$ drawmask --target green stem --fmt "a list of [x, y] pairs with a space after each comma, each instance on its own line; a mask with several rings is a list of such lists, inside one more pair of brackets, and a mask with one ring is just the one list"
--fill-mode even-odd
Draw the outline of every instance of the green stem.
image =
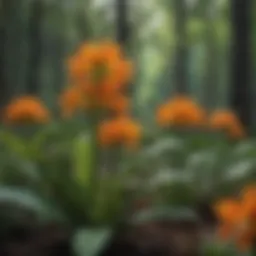
[[92, 112], [90, 117], [90, 121], [89, 125], [90, 125], [89, 129], [90, 129], [93, 142], [92, 145], [92, 160], [91, 158], [92, 163], [91, 178], [89, 196], [91, 212], [90, 218], [91, 224], [96, 224], [97, 220], [95, 214], [95, 206], [96, 208], [95, 201], [99, 192], [100, 177], [101, 167], [101, 155], [97, 134], [98, 126], [100, 122], [101, 118], [101, 116], [99, 112]]
[[91, 124], [91, 131], [94, 143], [93, 144], [92, 153], [93, 151], [93, 171], [96, 177], [98, 177], [100, 173], [100, 165], [101, 161], [100, 156], [100, 149], [98, 139], [98, 133], [97, 135], [98, 128], [100, 121], [100, 117], [101, 117], [100, 113], [96, 112], [97, 113], [92, 113], [91, 121], [90, 126]]

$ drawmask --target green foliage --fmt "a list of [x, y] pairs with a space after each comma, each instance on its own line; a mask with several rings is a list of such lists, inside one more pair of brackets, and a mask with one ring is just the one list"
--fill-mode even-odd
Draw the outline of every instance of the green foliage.
[[[198, 217], [191, 210], [196, 203], [204, 200], [209, 202], [237, 192], [245, 185], [255, 180], [256, 172], [256, 143], [253, 139], [238, 142], [230, 141], [221, 134], [184, 130], [159, 131], [154, 129], [152, 114], [154, 107], [173, 91], [172, 76], [173, 59], [175, 52], [173, 48], [177, 40], [174, 30], [175, 21], [174, 17], [175, 11], [170, 0], [158, 1], [148, 1], [146, 5], [138, 3], [132, 7], [132, 19], [133, 29], [137, 31], [132, 38], [136, 43], [130, 51], [140, 69], [135, 92], [136, 106], [135, 112], [139, 114], [144, 124], [146, 139], [138, 152], [118, 152], [122, 164], [106, 166], [100, 155], [94, 156], [99, 151], [94, 137], [95, 127], [91, 127], [89, 121], [79, 117], [66, 121], [56, 119], [51, 123], [42, 127], [26, 126], [13, 128], [1, 127], [0, 134], [0, 186], [0, 203], [1, 207], [0, 222], [1, 228], [5, 223], [8, 216], [8, 223], [21, 218], [23, 212], [33, 212], [40, 220], [59, 219], [70, 222], [76, 227], [85, 229], [78, 232], [74, 239], [74, 248], [78, 255], [97, 255], [105, 245], [111, 235], [110, 230], [122, 221], [130, 221], [138, 223], [163, 220], [172, 221], [183, 219], [196, 221]], [[31, 1], [17, 1], [9, 0], [5, 2], [2, 23], [5, 45], [3, 61], [5, 81], [12, 94], [20, 94], [29, 91], [28, 75], [32, 73], [30, 59], [36, 46], [41, 49], [35, 53], [39, 65], [31, 82], [37, 84], [38, 88], [33, 88], [52, 109], [55, 115], [56, 102], [59, 90], [66, 85], [64, 61], [82, 40], [113, 36], [114, 27], [111, 12], [112, 5], [92, 6], [92, 1], [83, 1], [75, 0], [66, 7], [63, 1], [42, 1], [41, 11], [42, 17], [37, 28], [40, 46], [29, 37], [31, 23], [33, 26]], [[227, 61], [225, 57], [229, 36], [229, 29], [227, 19], [227, 1], [220, 1], [210, 9], [212, 1], [196, 1], [188, 11], [185, 24], [188, 34], [188, 39], [185, 43], [190, 52], [189, 68], [190, 72], [189, 79], [192, 93], [207, 101], [207, 79], [212, 78], [217, 90], [215, 102], [220, 98], [223, 105], [227, 99], [223, 90], [227, 91]], [[204, 249], [204, 255], [229, 255], [230, 248], [213, 244]], [[131, 216], [133, 203], [142, 197], [150, 197], [150, 207]], [[220, 67], [221, 72], [212, 72], [211, 67]], [[216, 13], [210, 17], [209, 9]], [[210, 60], [213, 66], [205, 64]], [[231, 255], [236, 255], [231, 248]], [[156, 14], [153, 19], [152, 11]]]
[[[0, 144], [2, 151], [0, 166], [0, 182], [4, 185], [9, 185], [9, 189], [0, 189], [0, 202], [5, 201], [14, 205], [21, 205], [23, 209], [29, 209], [37, 216], [46, 220], [59, 218], [70, 223], [77, 228], [91, 228], [74, 238], [78, 244], [84, 244], [84, 248], [77, 249], [81, 255], [97, 255], [97, 251], [103, 248], [109, 236], [104, 233], [96, 231], [104, 227], [113, 230], [119, 223], [126, 222], [136, 224], [153, 221], [178, 221], [182, 220], [197, 222], [199, 217], [192, 210], [197, 203], [203, 201], [211, 202], [218, 199], [235, 193], [255, 179], [256, 161], [256, 143], [253, 139], [240, 141], [230, 141], [223, 134], [184, 129], [174, 129], [162, 131], [155, 128], [145, 130], [141, 148], [137, 151], [131, 152], [119, 150], [122, 161], [120, 165], [105, 165], [100, 156], [94, 154], [101, 151], [96, 141], [94, 123], [79, 121], [75, 118], [68, 121], [57, 120], [42, 127], [21, 127], [11, 130], [1, 129]], [[149, 198], [149, 204], [143, 212], [133, 207], [134, 203], [145, 198]], [[26, 188], [30, 192], [22, 192]]]
[[73, 242], [73, 247], [75, 252], [77, 256], [97, 256], [101, 252], [111, 236], [111, 231], [110, 231], [106, 229], [87, 229], [85, 230], [78, 230], [74, 237]]
[[132, 217], [131, 221], [134, 225], [138, 224], [154, 222], [170, 222], [185, 221], [189, 221], [193, 223], [197, 223], [199, 219], [198, 218], [197, 214], [192, 211], [191, 209], [182, 207], [177, 207], [173, 208], [169, 207], [155, 207], [155, 208], [144, 210], [139, 212], [133, 216]]
[[1, 186], [0, 189], [0, 204], [1, 208], [0, 219], [0, 233], [4, 235], [11, 227], [15, 227], [15, 225], [25, 225], [29, 223], [33, 223], [36, 224], [41, 223], [46, 223], [52, 221], [64, 222], [65, 220], [64, 216], [50, 205], [48, 201], [35, 195], [33, 192], [27, 189], [11, 187], [5, 187]]
[[[56, 121], [43, 127], [20, 127], [12, 131], [1, 129], [0, 144], [3, 158], [0, 165], [0, 183], [15, 186], [30, 188], [31, 192], [47, 201], [53, 206], [52, 211], [59, 209], [68, 220], [75, 225], [111, 225], [122, 219], [124, 189], [123, 184], [123, 175], [116, 172], [112, 173], [107, 172], [100, 175], [96, 173], [94, 155], [95, 140], [84, 122], [77, 122], [75, 119], [68, 122]], [[24, 130], [32, 132], [24, 134]], [[100, 167], [99, 172], [103, 172]]]
[[216, 134], [209, 134], [208, 138], [205, 134], [194, 134], [184, 132], [179, 136], [174, 136], [168, 139], [158, 140], [145, 151], [145, 163], [150, 163], [149, 166], [153, 166], [153, 170], [147, 170], [150, 172], [149, 185], [152, 185], [154, 193], [162, 193], [161, 187], [173, 204], [173, 200], [185, 200], [186, 203], [197, 201], [203, 195], [207, 198], [215, 198], [219, 196], [237, 191], [244, 185], [250, 182], [255, 175], [255, 158], [254, 142], [231, 142], [225, 141], [223, 137]]
[[82, 134], [74, 138], [73, 153], [73, 161], [74, 165], [73, 170], [75, 179], [78, 184], [82, 186], [88, 187], [90, 184], [90, 179], [91, 175], [90, 171], [92, 171], [92, 160], [91, 149], [93, 142], [93, 141], [90, 135]]
[[203, 255], [210, 256], [230, 256], [241, 255], [233, 248], [232, 247], [221, 244], [216, 244], [212, 243], [211, 245], [208, 245], [203, 248]]

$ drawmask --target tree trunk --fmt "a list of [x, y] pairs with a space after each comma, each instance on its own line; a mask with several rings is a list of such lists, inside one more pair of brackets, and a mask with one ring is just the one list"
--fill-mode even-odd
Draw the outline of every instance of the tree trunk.
[[[117, 42], [121, 45], [122, 49], [127, 53], [129, 53], [129, 48], [130, 32], [130, 28], [128, 18], [128, 6], [129, 0], [116, 0], [116, 38]], [[134, 92], [134, 88], [131, 83], [127, 88], [126, 92], [128, 96], [132, 97]]]
[[186, 27], [187, 23], [187, 12], [186, 1], [184, 0], [174, 0], [174, 9], [176, 14], [175, 21], [175, 29], [177, 41], [176, 42], [176, 54], [175, 58], [174, 77], [174, 85], [178, 93], [186, 93], [188, 90], [188, 49], [187, 42], [188, 40], [187, 35], [187, 31]]
[[251, 57], [251, 52], [252, 52], [250, 36], [251, 36], [251, 17], [250, 12], [252, 8], [252, 0], [231, 0], [231, 11], [232, 19], [233, 31], [231, 42], [233, 43], [232, 47], [231, 56], [232, 56], [231, 83], [232, 92], [231, 99], [231, 104], [233, 108], [239, 116], [241, 120], [246, 126], [250, 126], [251, 122], [251, 113], [252, 109], [251, 107], [250, 92], [251, 94], [250, 86], [251, 66], [252, 68]]
[[203, 86], [204, 94], [204, 105], [210, 109], [215, 109], [218, 95], [218, 82], [219, 68], [218, 64], [219, 58], [218, 46], [216, 40], [216, 33], [214, 25], [216, 14], [214, 9], [215, 7], [213, 2], [209, 1], [206, 7], [205, 12], [205, 21], [207, 25], [205, 34], [206, 54], [206, 64], [205, 62], [206, 68], [205, 77]]
[[6, 37], [5, 24], [5, 20], [6, 20], [4, 15], [6, 10], [3, 8], [6, 6], [2, 6], [1, 9], [1, 15], [0, 40], [0, 84], [1, 88], [0, 101], [0, 107], [3, 107], [6, 103], [8, 96], [9, 96], [8, 89], [5, 79], [4, 64], [4, 58], [5, 46], [6, 42], [5, 41]]
[[40, 85], [39, 82], [40, 62], [40, 58], [42, 50], [41, 43], [41, 38], [40, 31], [41, 23], [43, 12], [43, 3], [41, 0], [37, 0], [32, 3], [31, 11], [31, 15], [29, 23], [29, 45], [30, 55], [28, 73], [28, 78], [27, 93], [30, 94], [36, 94]]
[[2, 97], [5, 102], [10, 97], [19, 95], [23, 93], [27, 84], [27, 63], [28, 53], [27, 30], [28, 21], [29, 5], [29, 1], [4, 0], [1, 3], [2, 20], [1, 43], [1, 85], [5, 87], [3, 90], [4, 91]]
[[116, 0], [116, 19], [117, 33], [117, 41], [125, 48], [126, 48], [128, 43], [129, 38], [129, 34], [128, 15], [128, 1], [126, 0]]

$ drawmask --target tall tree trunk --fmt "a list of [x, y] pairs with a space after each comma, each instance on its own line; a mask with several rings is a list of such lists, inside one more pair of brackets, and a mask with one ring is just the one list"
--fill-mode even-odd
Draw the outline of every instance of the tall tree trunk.
[[205, 34], [206, 54], [206, 61], [205, 65], [206, 69], [204, 82], [203, 86], [204, 94], [204, 105], [210, 109], [214, 109], [217, 101], [218, 87], [218, 80], [219, 68], [218, 64], [219, 58], [218, 46], [216, 40], [216, 33], [214, 25], [216, 14], [214, 11], [215, 5], [212, 1], [208, 1], [208, 5], [206, 6], [205, 13], [205, 21], [207, 25]]
[[[60, 92], [62, 87], [65, 86], [66, 81], [65, 70], [65, 60], [67, 49], [67, 35], [69, 27], [67, 24], [67, 18], [69, 14], [67, 9], [63, 2], [60, 1], [57, 5], [48, 5], [44, 3], [44, 8], [40, 23], [40, 43], [41, 53], [39, 57], [39, 74], [37, 86], [38, 86], [37, 90], [41, 98], [53, 111], [57, 110], [56, 99]], [[66, 28], [63, 31], [63, 27]]]
[[128, 1], [126, 0], [116, 0], [116, 23], [117, 29], [116, 33], [117, 41], [125, 48], [127, 48], [127, 46], [129, 38], [129, 34], [128, 15]]
[[6, 95], [1, 97], [8, 98], [12, 96], [19, 95], [24, 92], [27, 81], [27, 62], [28, 54], [27, 29], [28, 21], [29, 5], [29, 1], [4, 0], [1, 2], [2, 14], [2, 23], [1, 53], [2, 77], [1, 79], [5, 85], [5, 89]]
[[187, 12], [186, 1], [184, 0], [174, 0], [174, 8], [176, 16], [175, 19], [175, 29], [177, 41], [176, 42], [176, 54], [175, 58], [174, 79], [174, 85], [178, 93], [186, 93], [188, 90], [188, 48], [187, 44], [188, 40], [187, 35], [187, 19], [188, 17]]
[[43, 2], [42, 0], [32, 1], [31, 12], [31, 14], [29, 28], [29, 46], [30, 54], [28, 74], [28, 78], [27, 93], [32, 94], [36, 94], [38, 91], [39, 85], [40, 59], [41, 54], [42, 50], [41, 43], [41, 38], [40, 31], [41, 23], [43, 12]]
[[233, 44], [231, 54], [232, 57], [231, 82], [232, 93], [231, 104], [233, 108], [237, 113], [242, 121], [246, 126], [250, 126], [251, 122], [251, 110], [250, 92], [251, 94], [250, 86], [251, 66], [252, 68], [251, 57], [251, 42], [250, 38], [251, 34], [251, 18], [252, 0], [231, 0], [231, 10], [233, 29], [233, 35], [232, 42]]
[[0, 99], [0, 107], [2, 107], [5, 105], [9, 95], [5, 77], [4, 66], [4, 56], [6, 40], [6, 25], [5, 27], [6, 18], [5, 20], [6, 10], [4, 4], [4, 2], [3, 1], [1, 8], [1, 15], [0, 34], [0, 86], [1, 90]]
[[[128, 18], [129, 5], [128, 7], [129, 0], [116, 0], [116, 39], [118, 43], [122, 46], [123, 50], [127, 53], [129, 53], [129, 48], [130, 32], [130, 28]], [[130, 96], [132, 96], [134, 92], [134, 87], [130, 84], [128, 87], [127, 94]]]
[[[253, 70], [256, 70], [256, 1], [254, 1], [252, 15], [253, 19], [252, 23], [253, 25], [252, 29], [253, 39], [252, 37], [253, 52], [252, 57], [253, 55]], [[256, 126], [256, 118], [254, 115], [252, 119], [253, 123], [253, 127], [255, 130]], [[256, 90], [255, 86], [251, 89], [253, 89], [252, 97], [256, 97]], [[256, 72], [254, 72], [252, 78], [255, 84], [256, 78]], [[254, 100], [252, 104], [253, 109], [255, 109], [256, 107], [256, 103]]]

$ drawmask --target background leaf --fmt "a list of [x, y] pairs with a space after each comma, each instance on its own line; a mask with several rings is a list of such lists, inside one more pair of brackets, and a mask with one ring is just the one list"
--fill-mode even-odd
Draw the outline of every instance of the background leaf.
[[112, 233], [111, 230], [107, 229], [86, 229], [82, 230], [78, 230], [73, 239], [73, 247], [76, 254], [76, 256], [98, 256], [101, 251], [103, 250], [107, 243], [111, 238]]

